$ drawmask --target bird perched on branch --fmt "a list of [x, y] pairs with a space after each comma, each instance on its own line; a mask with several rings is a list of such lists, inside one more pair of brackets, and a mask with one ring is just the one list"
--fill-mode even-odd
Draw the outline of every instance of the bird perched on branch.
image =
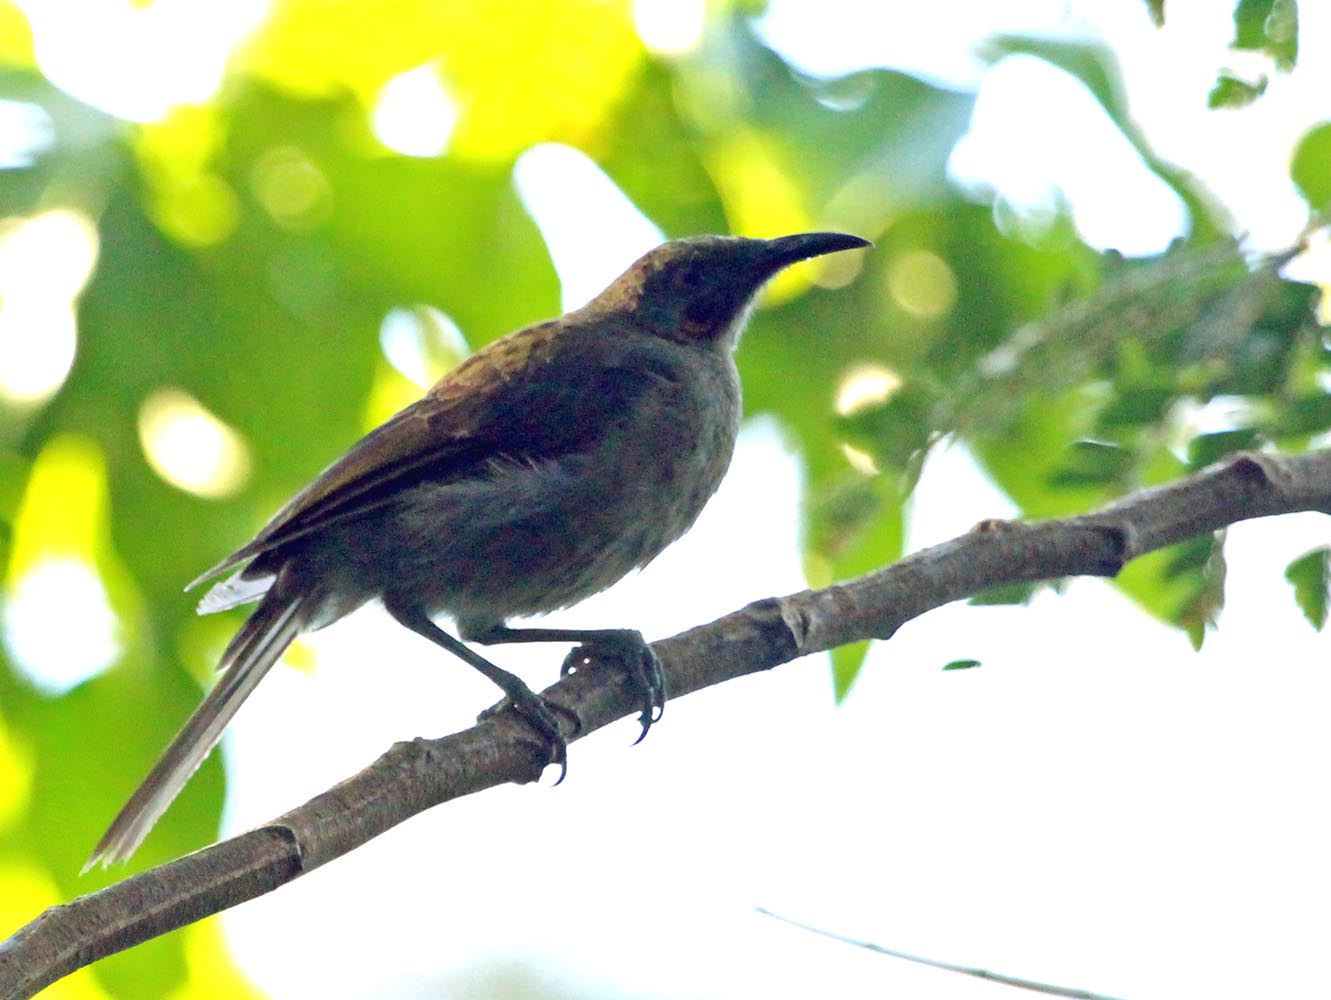
[[128, 859], [219, 738], [238, 708], [298, 634], [325, 626], [375, 598], [401, 624], [459, 657], [499, 685], [517, 712], [550, 744], [550, 762], [566, 766], [565, 738], [552, 707], [524, 683], [434, 624], [437, 614], [453, 618], [460, 638], [482, 644], [518, 642], [579, 642], [564, 664], [616, 662], [641, 688], [643, 736], [665, 706], [660, 663], [637, 630], [510, 629], [507, 620], [566, 607], [606, 588], [652, 559], [688, 529], [718, 486], [731, 459], [740, 413], [740, 389], [731, 353], [757, 293], [769, 278], [796, 261], [869, 245], [856, 236], [824, 232], [769, 239], [703, 236], [669, 242], [647, 253], [585, 307], [499, 339], [445, 376], [416, 402], [362, 439], [276, 514], [254, 539], [195, 580], [191, 587], [228, 570], [239, 570], [207, 592], [198, 609], [207, 614], [257, 600], [258, 607], [226, 648], [218, 667], [224, 674], [167, 749], [94, 850], [87, 866]]

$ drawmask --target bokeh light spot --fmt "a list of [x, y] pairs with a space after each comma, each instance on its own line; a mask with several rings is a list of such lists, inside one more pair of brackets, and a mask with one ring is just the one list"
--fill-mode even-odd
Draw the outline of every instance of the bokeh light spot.
[[[843, 416], [849, 416], [866, 408], [886, 402], [902, 384], [900, 376], [890, 368], [878, 363], [864, 363], [853, 368], [844, 376], [838, 386], [835, 402], [836, 412]], [[869, 453], [842, 441], [840, 448], [850, 465], [862, 473], [872, 474], [878, 471], [878, 464]]]
[[239, 217], [239, 207], [235, 194], [225, 180], [213, 173], [203, 172], [172, 185], [159, 193], [155, 207], [158, 219], [164, 230], [182, 242], [194, 246], [212, 246], [223, 242], [234, 230]]
[[61, 208], [26, 219], [10, 219], [0, 223], [0, 398], [16, 404], [34, 404], [50, 396], [61, 386], [73, 363], [77, 342], [74, 302], [91, 274], [98, 252], [97, 232], [91, 221], [81, 213]]
[[920, 319], [935, 320], [947, 314], [954, 305], [957, 294], [957, 283], [951, 267], [938, 255], [925, 250], [910, 250], [897, 255], [888, 263], [887, 278], [888, 290], [894, 301], [907, 312]]
[[19, 6], [29, 18], [38, 65], [48, 79], [78, 99], [124, 119], [145, 122], [161, 118], [176, 104], [205, 102], [218, 88], [234, 43], [258, 26], [271, 5], [263, 0], [235, 0], [204, 2], [197, 0], [157, 0], [144, 4], [110, 0], [20, 0]]
[[58, 695], [106, 669], [120, 654], [119, 625], [96, 569], [84, 560], [67, 556], [50, 556], [33, 565], [13, 582], [4, 615], [5, 638], [16, 665], [41, 691]]
[[444, 373], [462, 361], [471, 351], [461, 330], [453, 319], [439, 310], [429, 306], [419, 305], [411, 308], [394, 308], [386, 314], [380, 328], [380, 344], [385, 357], [395, 369], [419, 387], [428, 387]]
[[372, 113], [372, 126], [376, 135], [385, 146], [405, 155], [416, 157], [436, 157], [446, 152], [459, 116], [457, 105], [444, 86], [437, 68], [431, 63], [393, 77], [382, 87]]
[[836, 412], [843, 416], [849, 416], [867, 407], [882, 404], [903, 384], [900, 376], [889, 367], [876, 363], [864, 363], [853, 368], [843, 377], [838, 387], [835, 404]]
[[648, 49], [655, 53], [666, 55], [684, 54], [696, 48], [701, 40], [706, 14], [705, 0], [635, 0], [633, 7], [634, 24], [640, 38]]
[[285, 227], [293, 229], [308, 229], [324, 221], [331, 209], [332, 189], [321, 170], [299, 149], [293, 146], [280, 146], [266, 152], [253, 167], [252, 185], [255, 196], [274, 220]]
[[[1016, 215], [1018, 223], [1037, 234], [1063, 211], [1069, 211], [1080, 236], [1092, 246], [1116, 249], [1129, 256], [1157, 254], [1189, 229], [1187, 210], [1178, 194], [1151, 170], [1084, 83], [1044, 61], [1025, 54], [1003, 58], [987, 73], [978, 94], [970, 128], [950, 155], [948, 170], [953, 180], [979, 197], [994, 197]], [[1075, 142], [1063, 128], [1050, 128], [1049, 122], [1077, 122]], [[1012, 113], [1016, 107], [1027, 109], [1022, 115]]]
[[54, 126], [49, 113], [38, 104], [0, 98], [0, 169], [9, 169], [33, 166], [37, 156], [50, 150], [54, 143]]
[[197, 495], [212, 498], [229, 495], [241, 487], [248, 476], [250, 468], [248, 448], [240, 435], [207, 410], [193, 398], [177, 390], [161, 390], [144, 401], [139, 416], [140, 442], [150, 465], [162, 478], [181, 489]]
[[77, 346], [77, 333], [75, 316], [72, 304], [43, 301], [22, 295], [6, 295], [0, 301], [0, 395], [12, 403], [32, 405], [48, 398], [62, 385], [72, 366]]
[[122, 628], [99, 572], [106, 558], [106, 473], [101, 452], [89, 441], [69, 434], [49, 440], [32, 465], [14, 520], [13, 542], [5, 579], [4, 638], [18, 668], [42, 691], [61, 693], [110, 665], [120, 653]]

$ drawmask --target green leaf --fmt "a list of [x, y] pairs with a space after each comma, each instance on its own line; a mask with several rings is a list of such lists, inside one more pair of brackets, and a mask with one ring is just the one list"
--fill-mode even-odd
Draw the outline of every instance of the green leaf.
[[1259, 50], [1264, 47], [1266, 40], [1265, 24], [1273, 9], [1274, 0], [1239, 0], [1234, 11], [1235, 36], [1232, 47], [1240, 49]]
[[1331, 427], [1331, 394], [1315, 393], [1300, 396], [1285, 402], [1276, 416], [1271, 422], [1270, 431], [1273, 435], [1303, 435], [1321, 432]]
[[1130, 451], [1120, 446], [1103, 441], [1081, 440], [1073, 443], [1067, 451], [1065, 461], [1050, 476], [1050, 485], [1055, 488], [1062, 489], [1118, 483], [1132, 467], [1134, 457]]
[[1143, 427], [1158, 423], [1180, 391], [1173, 380], [1162, 381], [1153, 384], [1133, 385], [1120, 389], [1116, 396], [1101, 409], [1098, 416], [1099, 425], [1106, 428], [1123, 427]]
[[1293, 586], [1296, 603], [1312, 626], [1319, 631], [1325, 626], [1328, 614], [1328, 587], [1331, 582], [1331, 548], [1320, 547], [1309, 552], [1289, 564], [1285, 573], [1286, 580]]
[[969, 599], [968, 604], [979, 606], [1002, 605], [1025, 605], [1030, 602], [1040, 585], [1036, 583], [1013, 583], [994, 587], [973, 596]]
[[958, 659], [945, 664], [941, 669], [945, 671], [972, 669], [981, 666], [981, 661], [974, 659]]
[[1225, 108], [1239, 108], [1247, 106], [1264, 94], [1268, 84], [1267, 78], [1263, 74], [1252, 82], [1245, 81], [1228, 72], [1221, 72], [1207, 97], [1207, 106], [1212, 109]]
[[681, 119], [676, 103], [676, 81], [667, 66], [648, 62], [641, 70], [633, 88], [618, 105], [602, 147], [590, 151], [600, 166], [641, 212], [657, 224], [670, 237], [728, 230], [728, 224], [714, 183], [703, 164], [697, 134]]
[[1200, 647], [1206, 629], [1212, 625], [1222, 605], [1225, 565], [1222, 547], [1218, 538], [1207, 536], [1143, 555], [1128, 563], [1115, 579], [1115, 585], [1153, 615], [1186, 631], [1195, 647]]
[[1214, 543], [1213, 536], [1204, 535], [1181, 542], [1164, 550], [1168, 555], [1162, 572], [1166, 579], [1178, 579], [1201, 569], [1211, 556]]
[[870, 645], [870, 641], [862, 641], [841, 646], [831, 651], [832, 669], [835, 698], [838, 704], [846, 698], [862, 666]]
[[1291, 165], [1291, 177], [1311, 209], [1319, 213], [1331, 210], [1331, 122], [1318, 125], [1306, 133], [1300, 141], [1294, 152]]
[[867, 405], [838, 420], [840, 426], [850, 443], [867, 451], [881, 467], [899, 470], [910, 469], [918, 463], [921, 454], [928, 449], [931, 431], [943, 429], [930, 426], [938, 405], [937, 397], [918, 383], [912, 382], [902, 386], [882, 403]]
[[1298, 17], [1296, 0], [1239, 0], [1234, 12], [1235, 36], [1232, 47], [1239, 50], [1260, 51], [1268, 55], [1279, 69], [1287, 71], [1293, 68], [1297, 59], [1298, 37]]
[[1213, 463], [1230, 454], [1255, 447], [1259, 442], [1261, 435], [1255, 430], [1248, 427], [1234, 430], [1199, 435], [1191, 440], [1188, 447], [1188, 464], [1193, 469], [1200, 469]]
[[1103, 502], [1116, 493], [1103, 483], [1071, 482], [1057, 475], [1065, 464], [1070, 446], [1090, 431], [1094, 412], [1082, 391], [1070, 390], [1024, 400], [1019, 416], [999, 433], [978, 432], [971, 439], [972, 446], [986, 471], [1018, 506], [1023, 516], [1034, 518], [1066, 516], [1083, 512]]
[[888, 477], [850, 473], [824, 485], [811, 496], [806, 509], [808, 529], [806, 564], [810, 582], [817, 586], [856, 576], [883, 566], [901, 557], [903, 541], [902, 496]]

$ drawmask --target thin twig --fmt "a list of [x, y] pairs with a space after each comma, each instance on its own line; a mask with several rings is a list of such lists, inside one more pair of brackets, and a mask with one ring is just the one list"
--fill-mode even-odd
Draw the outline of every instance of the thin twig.
[[1064, 987], [1016, 977], [980, 968], [940, 961], [886, 947], [873, 942], [856, 939], [798, 921], [775, 913], [763, 907], [756, 907], [757, 912], [794, 927], [839, 942], [880, 954], [933, 968], [1016, 987], [1048, 995], [1083, 1000], [1121, 1000], [1114, 997], [1077, 988]]

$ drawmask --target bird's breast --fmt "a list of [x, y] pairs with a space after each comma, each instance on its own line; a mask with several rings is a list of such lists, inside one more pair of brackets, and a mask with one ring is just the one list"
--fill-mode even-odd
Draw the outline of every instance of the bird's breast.
[[478, 628], [513, 617], [541, 613], [568, 606], [606, 588], [631, 571], [646, 564], [689, 529], [722, 480], [733, 453], [740, 411], [739, 379], [728, 355], [716, 354], [674, 366], [660, 365], [646, 389], [634, 392], [629, 403], [579, 451], [530, 462], [497, 463], [485, 477], [420, 487], [404, 500], [390, 533], [400, 537], [393, 545], [400, 553], [393, 586], [411, 587], [433, 613], [444, 612]]

